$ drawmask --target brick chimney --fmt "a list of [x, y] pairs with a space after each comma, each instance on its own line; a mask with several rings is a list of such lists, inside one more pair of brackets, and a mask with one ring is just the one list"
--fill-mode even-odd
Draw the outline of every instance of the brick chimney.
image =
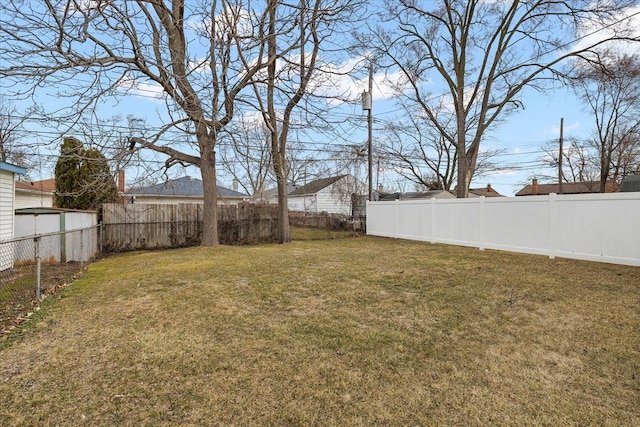
[[538, 195], [538, 182], [536, 178], [533, 178], [532, 181], [532, 195]]
[[488, 183], [487, 186], [486, 190], [488, 193], [493, 192], [493, 190], [490, 183]]
[[125, 174], [124, 170], [120, 169], [119, 171], [118, 169], [117, 188], [119, 193], [121, 194], [125, 192]]
[[232, 186], [233, 191], [239, 192], [238, 191], [239, 187], [239, 183], [238, 179], [234, 178], [233, 181]]

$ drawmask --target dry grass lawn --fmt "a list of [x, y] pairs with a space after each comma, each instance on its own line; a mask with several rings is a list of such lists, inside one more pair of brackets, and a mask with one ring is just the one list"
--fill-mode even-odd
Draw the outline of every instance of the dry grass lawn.
[[493, 425], [640, 426], [640, 269], [635, 268], [370, 237], [359, 238], [241, 247], [192, 248], [118, 255], [92, 264], [84, 276], [57, 297], [50, 298], [26, 326], [0, 352], [0, 425], [200, 426], [306, 425], [329, 426]]

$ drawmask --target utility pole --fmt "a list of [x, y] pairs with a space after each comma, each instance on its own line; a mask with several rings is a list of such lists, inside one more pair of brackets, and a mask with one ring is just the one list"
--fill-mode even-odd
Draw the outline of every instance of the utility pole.
[[368, 186], [368, 200], [373, 201], [373, 171], [372, 148], [372, 125], [373, 121], [372, 114], [372, 99], [373, 77], [373, 67], [370, 61], [369, 68], [369, 73], [368, 92], [363, 92], [362, 97], [362, 106], [363, 110], [368, 110]]
[[559, 194], [563, 194], [563, 177], [562, 168], [563, 146], [563, 118], [561, 118], [560, 123], [560, 130], [559, 147], [558, 170], [558, 176], [559, 186], [558, 190]]

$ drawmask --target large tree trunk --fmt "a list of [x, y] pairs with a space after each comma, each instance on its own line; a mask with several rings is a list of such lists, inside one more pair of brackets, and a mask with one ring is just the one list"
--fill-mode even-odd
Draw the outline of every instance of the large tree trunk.
[[287, 182], [284, 156], [275, 150], [273, 152], [273, 158], [274, 170], [276, 175], [278, 195], [278, 242], [282, 244], [291, 242], [288, 210], [287, 191]]
[[603, 145], [600, 154], [600, 158], [601, 166], [600, 172], [599, 193], [606, 193], [606, 184], [610, 173], [611, 167], [610, 168], [611, 160], [611, 153], [612, 149]]
[[203, 153], [202, 160], [200, 167], [203, 185], [204, 199], [203, 220], [203, 224], [201, 246], [213, 246], [219, 244], [218, 237], [217, 202], [217, 183], [215, 169], [215, 152], [213, 150]]
[[468, 196], [470, 183], [473, 172], [470, 166], [470, 162], [467, 154], [463, 153], [458, 153], [458, 170], [457, 181], [456, 196], [459, 198], [467, 198]]
[[287, 186], [286, 177], [278, 177], [277, 181], [278, 193], [278, 219], [279, 223], [278, 232], [278, 242], [282, 244], [287, 243], [291, 241], [287, 197]]

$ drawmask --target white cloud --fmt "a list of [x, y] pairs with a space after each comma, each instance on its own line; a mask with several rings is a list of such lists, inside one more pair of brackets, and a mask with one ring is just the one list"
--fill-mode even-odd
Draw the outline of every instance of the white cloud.
[[[580, 121], [576, 121], [570, 124], [563, 124], [563, 134], [566, 135], [571, 132], [579, 129], [580, 127]], [[555, 136], [559, 136], [560, 132], [560, 128], [559, 124], [551, 126], [547, 133]]]
[[[632, 37], [640, 37], [640, 6], [626, 8], [621, 14], [612, 17], [603, 23], [591, 22], [581, 28], [578, 35], [580, 40], [573, 48], [574, 51], [586, 48], [597, 43], [614, 36], [622, 31], [628, 31], [628, 35]], [[599, 50], [613, 49], [618, 52], [627, 54], [640, 53], [640, 44], [635, 42], [614, 41], [616, 42], [606, 42], [599, 47]]]
[[[363, 92], [368, 91], [369, 83], [369, 76], [358, 79], [354, 79], [350, 72], [367, 60], [363, 57], [353, 57], [340, 64], [327, 64], [323, 65], [320, 80], [317, 81], [316, 89], [327, 96], [335, 96], [352, 103], [359, 103]], [[373, 74], [372, 89], [372, 101], [391, 99], [399, 94], [409, 90], [409, 86], [406, 82], [406, 77], [399, 70], [392, 73], [377, 72]]]
[[142, 82], [132, 78], [125, 78], [118, 85], [121, 90], [127, 93], [147, 98], [155, 99], [159, 100], [163, 98], [164, 94], [163, 88], [159, 85], [155, 83], [149, 82]]

